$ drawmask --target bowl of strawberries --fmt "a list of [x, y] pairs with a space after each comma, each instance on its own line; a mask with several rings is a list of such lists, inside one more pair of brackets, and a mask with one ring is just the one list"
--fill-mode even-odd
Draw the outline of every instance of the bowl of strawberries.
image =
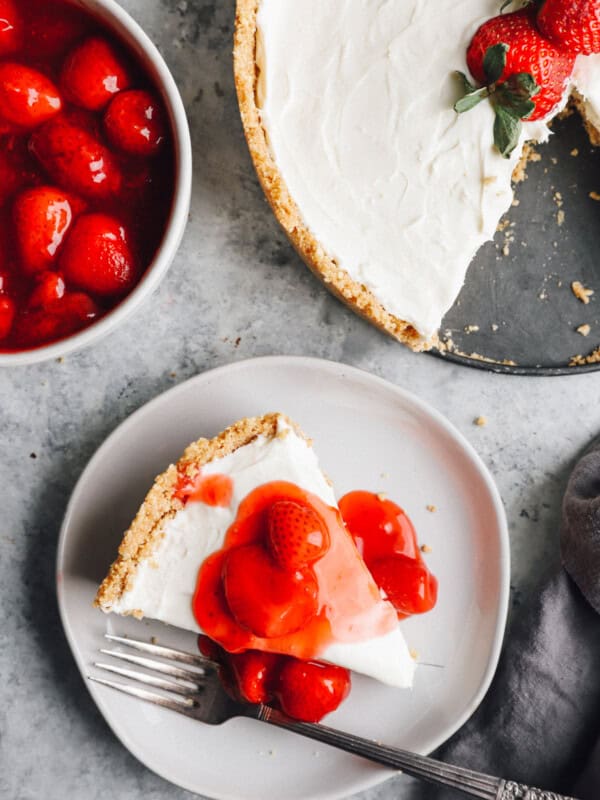
[[133, 19], [113, 0], [0, 0], [0, 366], [30, 363], [66, 354], [98, 339], [126, 319], [158, 285], [173, 260], [186, 226], [191, 194], [191, 143], [186, 115], [175, 81], [154, 45]]

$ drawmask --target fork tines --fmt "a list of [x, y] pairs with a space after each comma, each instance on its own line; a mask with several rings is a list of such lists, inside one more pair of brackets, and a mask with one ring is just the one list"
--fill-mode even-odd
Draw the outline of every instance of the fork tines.
[[119, 661], [134, 665], [159, 674], [155, 675], [106, 662], [95, 662], [93, 666], [107, 672], [168, 692], [172, 696], [168, 697], [129, 684], [91, 676], [87, 676], [93, 681], [147, 701], [184, 713], [190, 713], [196, 707], [198, 697], [205, 685], [207, 673], [213, 670], [214, 664], [204, 657], [159, 645], [109, 634], [105, 634], [106, 638], [113, 643], [124, 646], [165, 659], [185, 664], [193, 668], [187, 669], [144, 656], [136, 655], [118, 650], [100, 649], [101, 653]]

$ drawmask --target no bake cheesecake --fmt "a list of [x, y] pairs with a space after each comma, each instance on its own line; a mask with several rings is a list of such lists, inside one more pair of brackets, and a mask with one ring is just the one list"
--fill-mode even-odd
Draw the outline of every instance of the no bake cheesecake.
[[579, 55], [560, 101], [543, 120], [524, 121], [517, 145], [507, 159], [495, 147], [491, 133], [495, 119], [491, 102], [486, 101], [468, 114], [457, 114], [453, 108], [462, 91], [454, 71], [468, 73], [466, 53], [477, 28], [499, 13], [499, 0], [418, 0], [395, 2], [364, 0], [238, 0], [235, 39], [235, 78], [245, 133], [261, 184], [277, 218], [304, 260], [334, 293], [363, 316], [417, 351], [434, 345], [442, 318], [457, 298], [471, 260], [482, 245], [493, 237], [499, 222], [513, 201], [513, 175], [521, 174], [528, 143], [543, 143], [550, 135], [548, 124], [572, 100], [583, 116], [593, 144], [600, 141], [600, 55]]

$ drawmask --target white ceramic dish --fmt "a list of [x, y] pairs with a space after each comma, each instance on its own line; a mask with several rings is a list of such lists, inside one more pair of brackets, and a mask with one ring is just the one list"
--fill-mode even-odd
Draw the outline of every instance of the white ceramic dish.
[[[208, 372], [176, 387], [136, 412], [107, 439], [84, 471], [71, 498], [61, 532], [57, 566], [58, 599], [64, 628], [82, 675], [89, 674], [104, 632], [123, 632], [193, 649], [196, 637], [157, 623], [108, 617], [92, 607], [93, 597], [126, 527], [154, 477], [196, 437], [213, 435], [239, 417], [280, 409], [291, 416], [312, 436], [324, 470], [330, 475], [339, 494], [358, 488], [386, 492], [406, 508], [416, 525], [421, 541], [433, 547], [427, 561], [440, 581], [439, 601], [435, 611], [402, 624], [410, 646], [418, 650], [420, 660], [443, 667], [419, 667], [413, 691], [392, 689], [355, 675], [350, 699], [327, 721], [334, 726], [423, 753], [431, 751], [458, 729], [477, 707], [493, 676], [503, 639], [509, 587], [509, 549], [505, 514], [491, 475], [466, 440], [438, 413], [411, 394], [369, 374], [339, 364], [304, 358], [272, 357], [238, 363]], [[341, 798], [376, 784], [390, 776], [390, 771], [251, 720], [233, 720], [220, 727], [206, 726], [88, 682], [88, 688], [109, 725], [126, 747], [150, 769], [188, 790], [224, 800], [262, 800], [270, 795], [286, 800]], [[426, 510], [428, 504], [437, 506], [434, 514]]]
[[0, 353], [0, 367], [31, 364], [61, 356], [93, 343], [116, 328], [136, 310], [155, 290], [166, 273], [174, 258], [184, 233], [191, 201], [192, 169], [192, 153], [190, 133], [186, 114], [178, 88], [161, 54], [139, 25], [129, 16], [115, 0], [73, 0], [74, 4], [90, 12], [115, 32], [135, 54], [160, 92], [169, 118], [174, 140], [175, 167], [174, 172], [174, 193], [172, 206], [164, 237], [155, 256], [138, 285], [117, 307], [96, 323], [80, 332], [50, 345], [15, 353]]

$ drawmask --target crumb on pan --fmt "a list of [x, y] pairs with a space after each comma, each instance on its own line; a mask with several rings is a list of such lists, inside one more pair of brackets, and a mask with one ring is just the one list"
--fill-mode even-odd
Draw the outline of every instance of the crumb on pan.
[[592, 365], [600, 363], [600, 346], [594, 350], [586, 356], [580, 354], [572, 357], [569, 363], [569, 367]]
[[591, 296], [594, 295], [594, 290], [586, 287], [579, 281], [573, 281], [571, 284], [571, 289], [575, 297], [583, 303], [587, 305], [590, 301]]
[[487, 425], [487, 418], [484, 416], [479, 416], [474, 419], [473, 424], [479, 427], [483, 427]]

